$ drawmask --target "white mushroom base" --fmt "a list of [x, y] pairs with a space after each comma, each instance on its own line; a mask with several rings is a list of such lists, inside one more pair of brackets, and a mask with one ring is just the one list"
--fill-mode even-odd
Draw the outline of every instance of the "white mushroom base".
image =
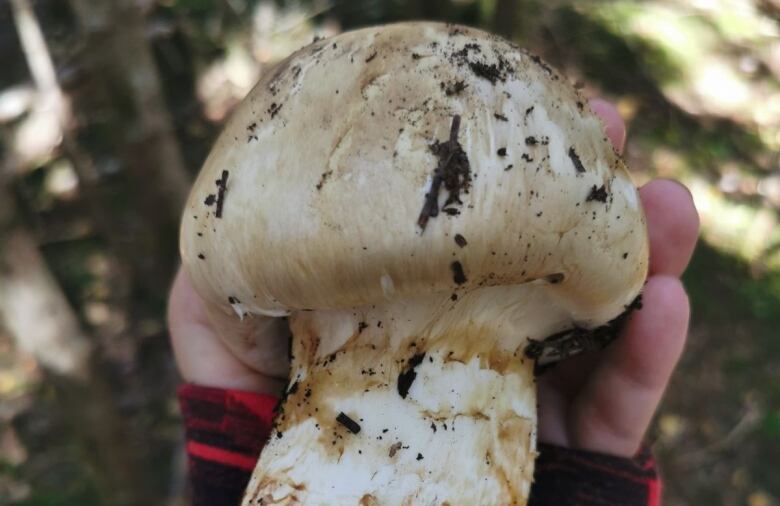
[[[482, 288], [452, 301], [450, 293], [346, 311], [297, 312], [290, 319], [295, 341], [291, 386], [274, 434], [263, 451], [244, 498], [244, 504], [369, 505], [428, 505], [525, 504], [533, 477], [536, 431], [536, 394], [532, 361], [522, 356], [528, 337], [540, 339], [559, 328], [549, 326], [562, 320], [559, 308], [540, 287], [525, 286]], [[341, 412], [349, 418], [344, 424], [337, 420]]]
[[[334, 396], [319, 406], [319, 413], [291, 427], [269, 442], [250, 485], [245, 504], [368, 505], [525, 504], [533, 474], [535, 413], [534, 394], [528, 369], [501, 374], [481, 367], [477, 358], [466, 364], [447, 360], [439, 350], [427, 356], [417, 369], [417, 377], [407, 398], [400, 398], [395, 385], [372, 385], [373, 389], [343, 396]], [[342, 411], [360, 425], [360, 432], [355, 434], [335, 420]], [[300, 402], [300, 395], [294, 395], [286, 409]], [[356, 383], [349, 386], [369, 386], [368, 382]]]

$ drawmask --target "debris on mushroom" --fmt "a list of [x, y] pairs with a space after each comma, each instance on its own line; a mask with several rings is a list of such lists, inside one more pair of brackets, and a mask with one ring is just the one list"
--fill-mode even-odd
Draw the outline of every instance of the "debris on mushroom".
[[[244, 497], [244, 504], [452, 504], [526, 504], [536, 455], [536, 372], [579, 351], [606, 346], [640, 293], [648, 268], [648, 236], [638, 195], [625, 166], [604, 137], [603, 126], [577, 90], [539, 58], [495, 36], [470, 28], [431, 23], [404, 23], [349, 32], [300, 49], [265, 76], [238, 108], [211, 152], [193, 188], [180, 232], [183, 263], [227, 345], [242, 360], [280, 377], [288, 372], [273, 357], [287, 356], [284, 336], [292, 332], [290, 384], [275, 423], [275, 434], [265, 446]], [[257, 344], [257, 335], [279, 335], [279, 340]]]

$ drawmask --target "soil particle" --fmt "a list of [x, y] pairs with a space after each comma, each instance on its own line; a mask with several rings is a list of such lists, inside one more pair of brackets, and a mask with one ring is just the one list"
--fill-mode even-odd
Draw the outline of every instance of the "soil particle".
[[460, 94], [464, 90], [469, 86], [462, 80], [449, 83], [440, 82], [440, 87], [444, 92], [446, 96], [452, 96]]
[[409, 390], [417, 376], [415, 369], [423, 360], [426, 355], [423, 353], [418, 353], [408, 360], [406, 369], [399, 374], [397, 381], [397, 389], [400, 396], [405, 399], [407, 397]]
[[578, 173], [582, 173], [587, 172], [581, 161], [579, 156], [573, 147], [570, 147], [568, 151], [568, 155], [572, 161], [575, 168]]
[[609, 196], [604, 184], [600, 187], [593, 185], [587, 198], [586, 199], [587, 202], [594, 201], [598, 201], [604, 203], [606, 203]]
[[461, 192], [468, 193], [471, 181], [471, 172], [468, 157], [458, 141], [458, 136], [461, 120], [461, 116], [455, 115], [452, 121], [449, 140], [445, 142], [436, 142], [429, 147], [438, 159], [438, 163], [433, 175], [430, 190], [426, 193], [424, 203], [417, 221], [419, 227], [424, 231], [429, 219], [439, 215], [438, 199], [443, 184], [449, 195], [444, 204], [445, 212], [450, 213], [449, 209], [459, 212], [454, 206], [462, 205], [460, 198]]
[[336, 421], [345, 427], [353, 434], [358, 434], [361, 430], [361, 426], [351, 418], [341, 411], [337, 416]]
[[453, 280], [456, 284], [461, 285], [466, 283], [467, 279], [463, 269], [462, 264], [458, 261], [454, 261], [450, 266], [451, 270], [453, 274]]
[[218, 190], [216, 202], [216, 209], [215, 214], [216, 218], [222, 218], [222, 214], [227, 186], [228, 176], [229, 178], [229, 173], [227, 170], [223, 170], [221, 174], [221, 178], [215, 181]]

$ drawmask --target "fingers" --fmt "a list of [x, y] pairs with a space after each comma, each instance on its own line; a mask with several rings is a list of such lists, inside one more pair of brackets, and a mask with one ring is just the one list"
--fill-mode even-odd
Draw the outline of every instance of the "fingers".
[[556, 381], [552, 380], [551, 375], [557, 373], [560, 367], [566, 363], [557, 365], [556, 369], [538, 379], [537, 388], [538, 409], [537, 413], [539, 422], [537, 436], [540, 441], [564, 447], [570, 447], [567, 422], [567, 417], [570, 401], [566, 394], [565, 389], [556, 384]]
[[170, 294], [168, 313], [169, 329], [174, 353], [179, 370], [185, 381], [200, 385], [265, 393], [277, 393], [280, 388], [279, 382], [259, 373], [243, 363], [226, 346], [213, 329], [207, 317], [202, 301], [192, 287], [183, 269], [179, 269]]
[[[657, 408], [672, 372], [681, 354], [687, 333], [689, 308], [687, 296], [678, 277], [682, 274], [692, 255], [698, 235], [699, 220], [691, 195], [684, 186], [672, 181], [656, 180], [639, 190], [646, 215], [650, 248], [649, 279], [644, 291], [644, 308], [633, 315], [623, 331], [622, 336], [601, 354], [584, 356], [559, 365], [549, 377], [540, 382], [540, 439], [549, 442], [623, 456], [634, 456]], [[591, 109], [603, 120], [607, 135], [618, 152], [622, 152], [626, 135], [625, 125], [614, 106], [600, 99], [590, 101]]]
[[657, 275], [649, 279], [643, 295], [644, 308], [633, 314], [621, 337], [605, 350], [604, 359], [593, 372], [572, 406], [568, 417], [570, 444], [575, 447], [622, 456], [633, 456], [637, 450], [657, 408], [672, 372], [681, 354], [687, 333], [689, 314], [688, 298], [679, 279], [666, 275]]
[[596, 115], [600, 117], [604, 125], [606, 133], [611, 142], [618, 153], [622, 153], [625, 145], [626, 137], [626, 127], [624, 122], [618, 111], [614, 105], [604, 100], [596, 98], [589, 101], [591, 108]]
[[[691, 194], [682, 184], [669, 180], [655, 180], [645, 186], [639, 191], [648, 222], [648, 232], [651, 246], [650, 261], [650, 274], [668, 274], [680, 276], [691, 258], [698, 234], [699, 220]], [[626, 138], [626, 129], [625, 124], [615, 106], [604, 100], [596, 98], [589, 101], [591, 108], [604, 124], [607, 135], [618, 153], [622, 153]]]
[[654, 180], [640, 189], [640, 196], [647, 219], [648, 234], [650, 243], [650, 274], [664, 274], [679, 276], [683, 273], [693, 253], [699, 230], [699, 218], [691, 194], [682, 184], [669, 180]]

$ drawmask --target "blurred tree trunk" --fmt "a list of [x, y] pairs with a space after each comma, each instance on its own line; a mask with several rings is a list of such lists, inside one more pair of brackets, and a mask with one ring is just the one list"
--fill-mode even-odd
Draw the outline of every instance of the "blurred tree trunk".
[[[163, 226], [177, 228], [179, 208], [186, 192], [187, 178], [170, 132], [164, 107], [155, 100], [155, 88], [145, 94], [140, 92], [148, 78], [143, 71], [124, 77], [141, 82], [115, 92], [123, 96], [112, 95], [113, 83], [99, 73], [108, 71], [100, 67], [89, 68], [94, 81], [102, 84], [103, 95], [75, 103], [90, 115], [92, 106], [105, 107], [96, 111], [114, 122], [73, 129], [70, 104], [59, 86], [50, 53], [29, 0], [12, 0], [11, 6], [24, 53], [39, 95], [39, 112], [33, 111], [22, 126], [34, 134], [44, 127], [56, 133], [45, 137], [63, 141], [35, 152], [36, 157], [54, 157], [59, 147], [78, 167], [91, 220], [124, 261], [131, 281], [139, 280], [147, 290], [155, 290], [160, 298], [165, 297], [173, 254], [156, 236]], [[0, 319], [19, 347], [32, 355], [46, 371], [47, 383], [54, 387], [57, 416], [75, 437], [105, 504], [127, 505], [160, 503], [149, 483], [155, 471], [143, 461], [150, 456], [149, 434], [135, 428], [121, 408], [123, 393], [108, 380], [111, 366], [104, 362], [103, 348], [87, 336], [45, 261], [33, 235], [25, 224], [7, 180], [36, 160], [11, 156], [0, 167]], [[150, 186], [138, 188], [129, 197], [122, 192], [123, 178], [109, 179], [99, 171], [104, 160], [117, 159], [126, 181], [146, 180]], [[92, 152], [90, 143], [82, 145], [80, 136], [100, 136], [104, 150]], [[160, 112], [145, 113], [129, 107], [137, 116], [127, 117], [122, 106], [139, 101], [138, 108], [159, 108]], [[147, 234], [135, 236], [125, 225], [132, 224]], [[122, 60], [123, 54], [113, 46], [115, 59]], [[104, 336], [106, 345], [120, 336]], [[132, 53], [140, 49], [133, 45], [127, 48]], [[113, 20], [119, 28], [124, 21]], [[11, 144], [19, 144], [18, 135]]]
[[124, 262], [136, 287], [135, 299], [163, 301], [176, 263], [179, 219], [189, 188], [190, 182], [161, 89], [158, 73], [147, 37], [145, 19], [136, 0], [71, 0], [70, 4], [80, 26], [83, 45], [79, 60], [81, 77], [70, 92], [76, 121], [75, 138], [82, 150], [76, 164], [91, 196], [102, 216], [96, 216], [102, 235], [106, 236]]
[[65, 297], [47, 267], [30, 233], [20, 225], [15, 217], [15, 205], [10, 193], [0, 186], [0, 318], [21, 349], [33, 356], [42, 366], [55, 373], [82, 381], [87, 379], [90, 345]]
[[12, 194], [3, 187], [3, 178], [0, 172], [0, 322], [19, 348], [30, 354], [44, 369], [48, 382], [55, 387], [58, 416], [76, 437], [88, 463], [92, 469], [99, 492], [108, 504], [126, 505], [151, 504], [141, 477], [141, 453], [128, 437], [126, 426], [117, 412], [116, 404], [107, 385], [96, 372], [91, 352], [91, 344], [59, 286], [49, 271], [33, 237], [19, 219]]

